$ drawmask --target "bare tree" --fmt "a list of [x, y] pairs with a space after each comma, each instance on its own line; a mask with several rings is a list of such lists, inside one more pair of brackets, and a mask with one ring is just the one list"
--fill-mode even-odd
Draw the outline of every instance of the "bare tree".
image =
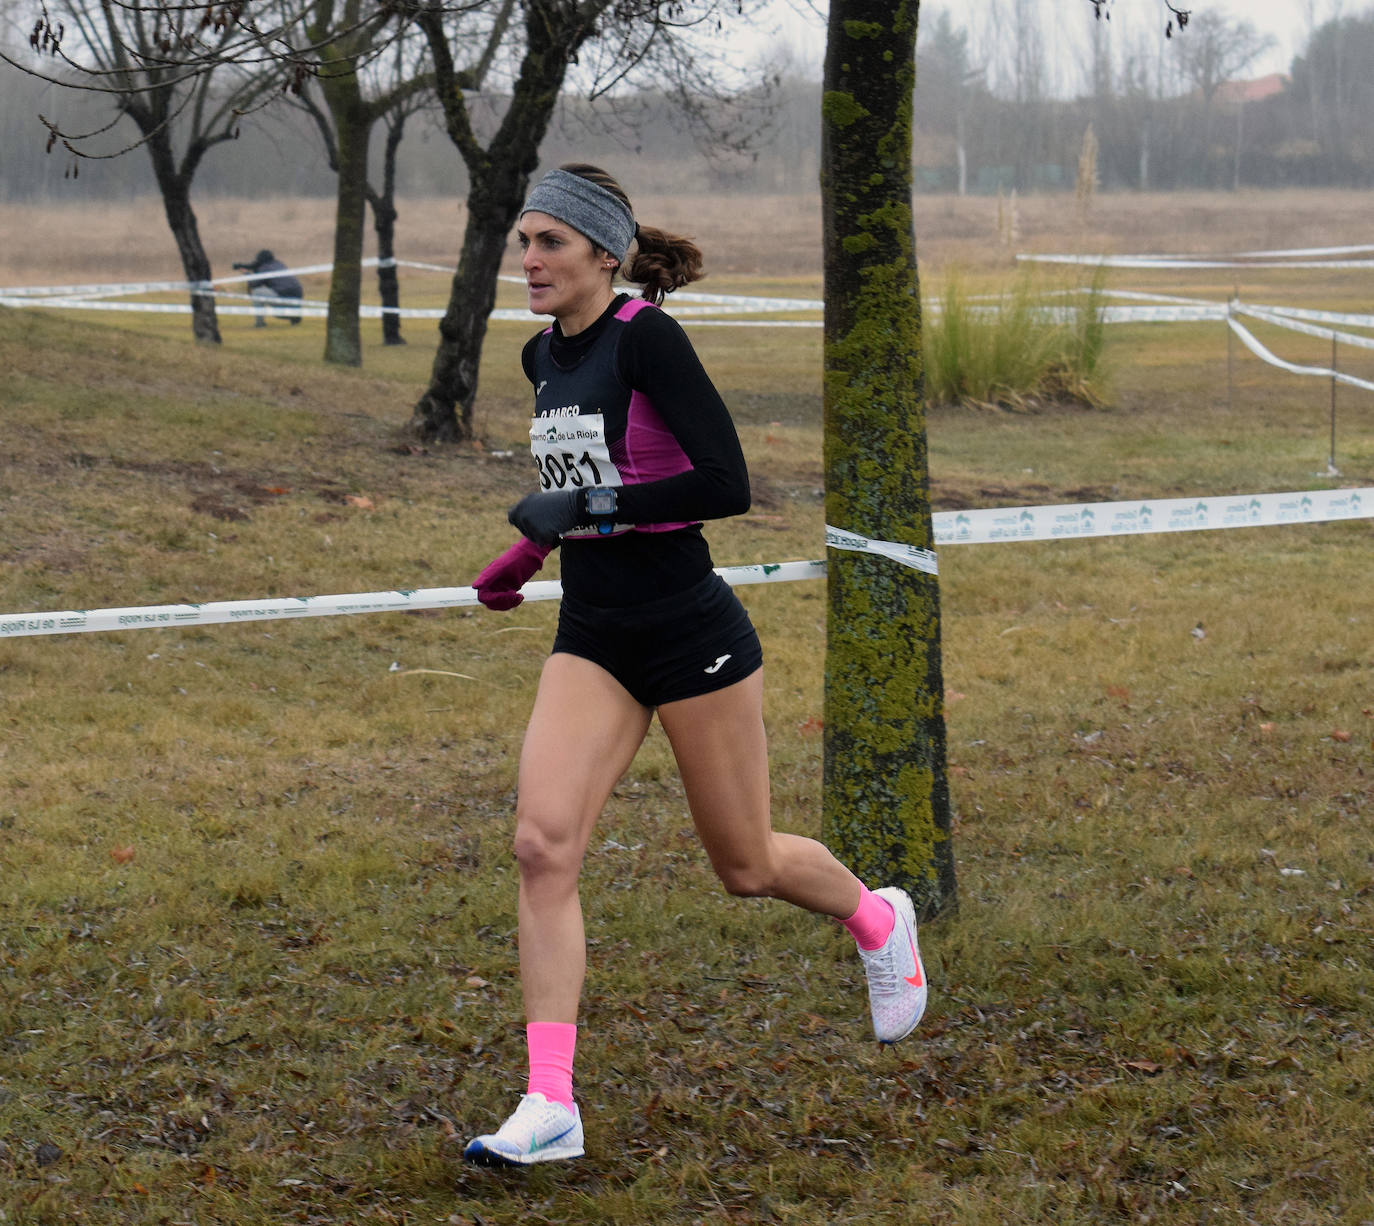
[[1374, 56], [1374, 8], [1356, 17], [1336, 16], [1314, 29], [1303, 53], [1292, 62], [1292, 88], [1295, 99], [1307, 113], [1309, 133], [1319, 146], [1327, 175], [1334, 181], [1367, 182], [1374, 169], [1374, 142], [1370, 136], [1370, 121], [1374, 114], [1374, 77], [1368, 70]]
[[1210, 106], [1222, 86], [1246, 70], [1273, 45], [1273, 38], [1261, 33], [1248, 21], [1230, 19], [1214, 11], [1204, 11], [1192, 20], [1188, 39], [1180, 41], [1177, 56], [1184, 77], [1197, 89], [1205, 104]]
[[[108, 122], [81, 133], [67, 128], [58, 116], [39, 116], [49, 132], [48, 150], [60, 147], [77, 159], [116, 157], [140, 145], [146, 148], [191, 293], [192, 329], [198, 341], [220, 342], [214, 297], [209, 288], [211, 266], [201, 241], [190, 188], [204, 156], [217, 144], [238, 138], [240, 117], [279, 87], [275, 80], [245, 74], [226, 65], [239, 36], [231, 24], [212, 21], [201, 24], [184, 5], [168, 0], [142, 5], [118, 4], [108, 0], [64, 0], [43, 8], [29, 41], [35, 58], [24, 61], [0, 50], [0, 57], [29, 74], [65, 88], [110, 96], [114, 113]], [[127, 115], [139, 131], [136, 139], [119, 140], [119, 121]]]
[[[314, 84], [324, 104], [321, 109], [309, 88], [302, 90], [301, 101], [316, 120], [330, 163], [338, 175], [334, 262], [324, 360], [349, 365], [362, 363], [359, 324], [364, 203], [371, 205], [378, 246], [384, 341], [401, 344], [398, 313], [399, 289], [395, 268], [395, 163], [408, 117], [421, 107], [434, 104], [435, 75], [422, 61], [423, 35], [404, 6], [365, 4], [358, 0], [312, 0], [304, 34], [313, 52]], [[481, 89], [507, 35], [516, 0], [471, 0], [467, 3], [432, 6], [469, 59], [460, 72], [464, 89]], [[373, 185], [368, 166], [372, 129], [382, 121], [386, 130], [380, 186]]]
[[[331, 166], [337, 177], [333, 264], [331, 276], [324, 357], [327, 362], [360, 366], [362, 358], [360, 323], [363, 245], [366, 204], [372, 200], [376, 227], [389, 248], [382, 283], [395, 305], [400, 301], [394, 266], [394, 171], [396, 150], [404, 132], [405, 119], [416, 100], [432, 90], [433, 78], [418, 65], [418, 50], [407, 54], [404, 19], [389, 5], [364, 4], [361, 0], [311, 0], [300, 28], [303, 46], [286, 51], [287, 60], [310, 65], [312, 79], [301, 83], [300, 102], [314, 117]], [[390, 118], [382, 191], [370, 185], [368, 164], [372, 131], [379, 121]], [[394, 336], [399, 338], [399, 316], [389, 315]], [[313, 97], [317, 89], [323, 106]]]
[[984, 85], [985, 67], [973, 65], [969, 48], [969, 32], [964, 28], [955, 28], [948, 10], [941, 10], [927, 36], [917, 47], [917, 87], [922, 120], [933, 112], [947, 118], [952, 130], [956, 163], [956, 189], [959, 196], [966, 196], [968, 167], [966, 123], [969, 107]]
[[[1221, 88], [1241, 74], [1273, 45], [1272, 38], [1257, 31], [1249, 22], [1232, 20], [1214, 11], [1203, 11], [1189, 24], [1189, 38], [1181, 41], [1177, 53], [1179, 66], [1184, 78], [1199, 94], [1203, 107], [1201, 128], [1202, 164], [1206, 167], [1211, 148], [1215, 101]], [[1233, 147], [1235, 179], [1239, 179], [1239, 149], [1242, 133], [1239, 122]], [[1237, 115], [1243, 117], [1243, 104], [1238, 104]]]
[[427, 389], [414, 408], [410, 426], [422, 439], [450, 441], [471, 437], [480, 358], [506, 244], [539, 158], [539, 150], [571, 65], [580, 61], [586, 68], [591, 93], [603, 93], [649, 63], [655, 66], [680, 98], [709, 89], [712, 79], [704, 54], [684, 35], [706, 26], [718, 31], [728, 16], [744, 12], [744, 0], [520, 0], [506, 55], [513, 77], [503, 110], [486, 139], [479, 133], [470, 105], [471, 74], [463, 68], [458, 36], [438, 0], [412, 0], [406, 7], [428, 39], [447, 134], [465, 162], [469, 178], [465, 235]]

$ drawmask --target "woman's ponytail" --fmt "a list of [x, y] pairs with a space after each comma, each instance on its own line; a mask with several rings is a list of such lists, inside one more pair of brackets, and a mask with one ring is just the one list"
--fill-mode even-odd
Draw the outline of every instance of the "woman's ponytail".
[[661, 304], [665, 295], [703, 277], [701, 250], [688, 238], [670, 234], [654, 227], [636, 226], [635, 253], [622, 271], [627, 281], [643, 286], [642, 297], [655, 304]]

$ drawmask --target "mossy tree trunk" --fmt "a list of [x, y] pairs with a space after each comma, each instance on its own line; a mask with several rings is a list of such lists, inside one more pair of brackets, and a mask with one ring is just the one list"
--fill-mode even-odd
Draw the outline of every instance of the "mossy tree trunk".
[[[924, 404], [920, 309], [912, 212], [911, 143], [918, 0], [831, 0], [822, 115], [822, 179], [825, 279], [824, 375], [826, 523], [843, 531], [929, 550], [933, 544]], [[955, 906], [956, 894], [946, 762], [938, 580], [884, 556], [834, 549], [829, 550], [823, 820], [826, 842], [863, 880], [905, 887], [925, 918]]]
[[362, 365], [360, 318], [362, 279], [362, 257], [365, 231], [368, 148], [376, 112], [363, 101], [356, 72], [321, 73], [320, 86], [334, 120], [337, 151], [336, 215], [335, 220], [333, 262], [329, 293], [324, 360], [330, 363], [355, 366]]

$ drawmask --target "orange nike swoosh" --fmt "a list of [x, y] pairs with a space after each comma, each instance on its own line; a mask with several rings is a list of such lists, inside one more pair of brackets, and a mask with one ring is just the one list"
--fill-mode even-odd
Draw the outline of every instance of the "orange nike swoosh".
[[914, 938], [909, 933], [915, 967], [915, 974], [912, 976], [905, 977], [906, 981], [913, 986], [918, 987], [924, 986], [924, 981], [922, 975], [922, 968], [919, 956], [916, 949]]

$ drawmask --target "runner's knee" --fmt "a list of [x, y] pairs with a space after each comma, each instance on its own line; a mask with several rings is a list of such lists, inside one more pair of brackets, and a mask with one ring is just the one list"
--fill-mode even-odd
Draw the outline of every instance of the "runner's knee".
[[513, 848], [521, 875], [526, 878], [571, 875], [575, 877], [580, 870], [582, 855], [571, 833], [564, 834], [555, 827], [525, 819], [518, 819]]
[[767, 862], [753, 863], [743, 862], [726, 864], [717, 862], [714, 867], [725, 890], [733, 896], [750, 898], [759, 897], [773, 897], [776, 882], [772, 864]]

